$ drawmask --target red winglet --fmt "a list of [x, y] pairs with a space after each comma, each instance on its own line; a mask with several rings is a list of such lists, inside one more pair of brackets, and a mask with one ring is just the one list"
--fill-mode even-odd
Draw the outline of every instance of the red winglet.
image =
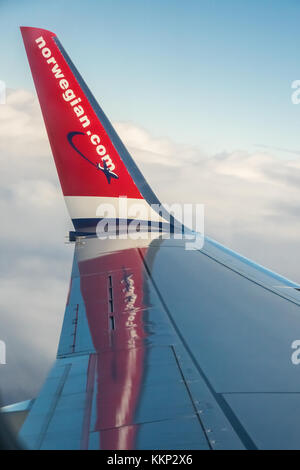
[[[28, 27], [21, 27], [22, 34], [32, 74], [38, 95], [47, 131], [63, 192], [65, 196], [89, 196], [116, 197], [125, 195], [129, 198], [144, 198], [135, 181], [141, 179], [140, 173], [103, 112], [90, 92], [59, 42], [55, 34], [43, 29]], [[135, 179], [134, 171], [139, 176]], [[141, 187], [145, 187], [144, 179]], [[131, 169], [129, 174], [128, 163]]]

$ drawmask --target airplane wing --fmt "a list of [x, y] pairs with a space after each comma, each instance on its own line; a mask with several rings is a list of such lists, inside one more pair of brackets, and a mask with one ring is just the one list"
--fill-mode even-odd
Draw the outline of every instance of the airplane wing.
[[[202, 249], [186, 250], [185, 239], [165, 238], [164, 231], [168, 223], [166, 215], [149, 207], [159, 202], [76, 69], [55, 34], [41, 29], [23, 27], [22, 34], [64, 196], [74, 227], [71, 237], [75, 244], [70, 286], [56, 361], [22, 428], [20, 435], [25, 447], [37, 449], [300, 449], [300, 370], [293, 364], [291, 344], [300, 335], [300, 286], [257, 265], [207, 238]], [[98, 238], [94, 233], [104, 223], [108, 232], [115, 224], [118, 234], [126, 235], [132, 221], [138, 224], [140, 232], [148, 235], [149, 225], [155, 228], [153, 236], [137, 237]], [[125, 195], [131, 217], [124, 215], [119, 204]], [[106, 205], [107, 213], [99, 212], [99, 204]], [[135, 204], [147, 210], [135, 213]]]

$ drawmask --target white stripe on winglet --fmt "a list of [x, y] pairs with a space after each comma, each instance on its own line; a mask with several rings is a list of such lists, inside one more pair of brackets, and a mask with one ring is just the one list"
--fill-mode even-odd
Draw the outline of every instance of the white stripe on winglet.
[[71, 219], [90, 218], [96, 218], [105, 216], [103, 212], [109, 205], [115, 210], [116, 218], [129, 219], [149, 220], [158, 222], [166, 220], [156, 213], [144, 199], [140, 199], [111, 197], [74, 196], [73, 196], [65, 196], [65, 200]]

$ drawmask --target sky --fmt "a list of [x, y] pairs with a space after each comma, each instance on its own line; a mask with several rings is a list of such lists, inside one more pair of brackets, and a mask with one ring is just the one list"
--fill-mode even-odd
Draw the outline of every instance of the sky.
[[37, 393], [55, 356], [69, 283], [73, 247], [64, 241], [71, 226], [63, 200], [19, 30], [20, 25], [46, 28], [55, 32], [161, 201], [170, 202], [204, 203], [205, 207], [205, 230], [207, 234], [240, 253], [300, 283], [300, 223], [299, 219], [300, 187], [300, 107], [291, 102], [292, 82], [300, 78], [300, 4], [298, 0], [243, 0], [189, 0], [185, 2], [174, 0], [101, 0], [40, 2], [36, 1], [0, 0], [0, 79], [7, 83], [7, 102], [0, 106], [0, 204], [2, 215], [0, 238], [0, 339], [7, 343], [7, 365], [0, 365], [0, 384], [4, 403], [30, 398]]

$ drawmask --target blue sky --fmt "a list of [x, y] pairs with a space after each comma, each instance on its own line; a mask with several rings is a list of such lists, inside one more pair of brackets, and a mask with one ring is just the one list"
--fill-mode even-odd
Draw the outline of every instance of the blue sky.
[[[155, 135], [168, 137], [177, 142], [198, 146], [209, 153], [213, 153], [240, 149], [254, 151], [256, 144], [299, 151], [300, 107], [291, 104], [291, 81], [300, 78], [300, 32], [299, 28], [300, 4], [298, 0], [254, 0], [250, 1], [230, 0], [190, 0], [185, 2], [174, 0], [104, 0], [68, 1], [54, 0], [50, 2], [1, 0], [0, 5], [1, 27], [0, 35], [1, 79], [6, 81], [8, 87], [34, 89], [18, 27], [22, 25], [45, 27], [54, 31], [58, 36], [111, 120], [124, 120], [137, 123]], [[276, 155], [281, 158], [298, 158], [290, 154], [276, 150]]]

